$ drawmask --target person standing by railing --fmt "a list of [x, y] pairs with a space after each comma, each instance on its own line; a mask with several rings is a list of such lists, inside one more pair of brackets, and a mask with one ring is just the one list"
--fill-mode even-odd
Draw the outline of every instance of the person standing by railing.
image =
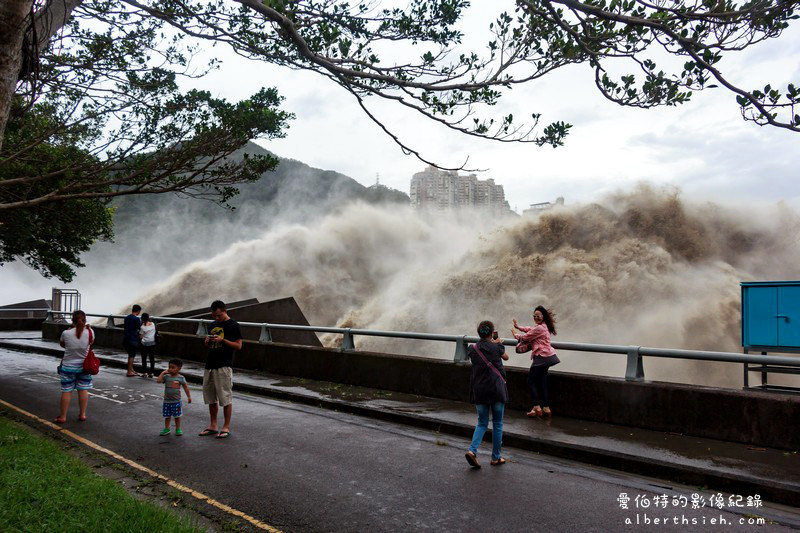
[[477, 331], [480, 338], [479, 342], [470, 346], [467, 353], [472, 363], [470, 382], [470, 402], [475, 404], [478, 415], [478, 420], [469, 449], [465, 455], [467, 462], [474, 468], [481, 468], [477, 458], [477, 452], [488, 426], [490, 412], [492, 420], [492, 452], [491, 465], [503, 465], [506, 461], [501, 456], [504, 408], [509, 399], [503, 362], [509, 358], [502, 343], [497, 334], [491, 321], [482, 321], [478, 326]]
[[[547, 381], [549, 368], [560, 362], [556, 353], [550, 342], [551, 334], [556, 336], [555, 319], [555, 314], [541, 305], [534, 308], [533, 319], [536, 325], [532, 327], [519, 326], [514, 317], [513, 322], [512, 333], [519, 342], [517, 352], [522, 353], [531, 351], [532, 364], [529, 371], [527, 381], [533, 405], [532, 410], [526, 414], [530, 417], [551, 416], [550, 401]], [[520, 330], [520, 334], [515, 333], [514, 329]]]
[[86, 323], [86, 315], [82, 310], [77, 310], [72, 313], [72, 321], [73, 327], [62, 332], [59, 343], [65, 349], [63, 357], [58, 369], [61, 384], [60, 413], [54, 422], [58, 424], [65, 423], [68, 410], [71, 400], [72, 392], [78, 389], [79, 413], [78, 421], [85, 421], [89, 398], [88, 391], [93, 387], [92, 375], [84, 371], [84, 361], [87, 356], [93, 340], [93, 335]]
[[137, 375], [134, 369], [134, 362], [138, 350], [140, 338], [139, 337], [139, 332], [141, 325], [141, 321], [139, 317], [141, 310], [141, 306], [137, 304], [133, 304], [131, 313], [125, 317], [124, 322], [123, 345], [128, 355], [127, 368], [127, 377], [132, 377]]
[[[209, 406], [210, 422], [208, 427], [201, 432], [200, 436], [215, 436], [219, 439], [229, 438], [230, 434], [230, 426], [232, 415], [232, 369], [235, 352], [242, 349], [242, 336], [239, 324], [228, 316], [225, 304], [219, 300], [215, 300], [211, 305], [211, 314], [214, 321], [211, 326], [209, 335], [205, 337], [205, 343], [209, 349], [204, 371], [203, 386], [204, 403]], [[223, 408], [224, 421], [221, 430], [217, 431], [217, 416], [219, 407]]]
[[[155, 324], [151, 321], [149, 313], [143, 313], [141, 318], [142, 324], [139, 330], [141, 355], [142, 355], [142, 376], [152, 378], [155, 373], [155, 359], [154, 355], [155, 351], [157, 330]], [[148, 357], [150, 362], [150, 369], [148, 373], [147, 367]]]

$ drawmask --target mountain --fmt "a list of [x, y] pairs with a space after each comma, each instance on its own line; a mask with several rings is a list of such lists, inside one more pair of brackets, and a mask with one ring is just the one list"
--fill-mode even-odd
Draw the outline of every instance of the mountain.
[[[137, 226], [139, 221], [159, 211], [166, 211], [207, 221], [216, 220], [233, 223], [252, 220], [255, 212], [262, 214], [266, 211], [287, 221], [308, 220], [309, 208], [316, 215], [326, 214], [350, 202], [359, 200], [374, 204], [388, 203], [409, 204], [409, 197], [403, 192], [383, 186], [366, 187], [349, 177], [334, 171], [317, 169], [299, 161], [281, 157], [276, 171], [264, 173], [259, 181], [238, 185], [240, 193], [228, 203], [236, 209], [227, 210], [206, 200], [200, 200], [169, 194], [121, 197], [115, 200], [115, 233], [120, 236]], [[251, 142], [232, 155], [231, 159], [241, 159], [244, 154], [255, 155], [270, 155], [269, 151]], [[304, 215], [296, 217], [291, 214], [299, 209]]]
[[[300, 223], [310, 228], [316, 219], [337, 211], [356, 201], [374, 204], [407, 205], [410, 200], [403, 192], [381, 186], [366, 187], [349, 177], [337, 172], [313, 168], [299, 161], [282, 158], [275, 171], [265, 173], [259, 181], [240, 185], [240, 193], [229, 202], [235, 209], [226, 209], [212, 202], [170, 194], [127, 196], [115, 199], [114, 242], [99, 242], [83, 258], [91, 273], [96, 269], [115, 269], [128, 275], [158, 278], [170, 275], [195, 260], [204, 259], [222, 252], [232, 243], [257, 238], [276, 225]], [[230, 157], [242, 157], [244, 153], [263, 156], [270, 153], [252, 142]]]

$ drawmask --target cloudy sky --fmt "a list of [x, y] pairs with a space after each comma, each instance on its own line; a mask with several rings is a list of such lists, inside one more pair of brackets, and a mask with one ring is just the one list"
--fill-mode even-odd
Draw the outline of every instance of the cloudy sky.
[[[594, 86], [592, 69], [581, 64], [564, 69], [544, 79], [506, 93], [494, 116], [512, 112], [519, 117], [541, 112], [543, 124], [562, 119], [574, 125], [565, 145], [557, 149], [474, 139], [440, 127], [373, 98], [370, 106], [404, 141], [421, 150], [425, 157], [445, 166], [459, 166], [469, 157], [468, 167], [487, 169], [482, 175], [504, 185], [510, 205], [520, 211], [529, 204], [564, 196], [568, 203], [590, 201], [605, 192], [626, 189], [641, 180], [678, 186], [687, 196], [724, 201], [762, 201], [770, 203], [781, 199], [800, 207], [800, 188], [795, 184], [800, 157], [799, 134], [742, 121], [733, 94], [716, 88], [694, 95], [690, 103], [677, 107], [643, 110], [620, 107], [603, 98]], [[202, 87], [229, 98], [244, 98], [263, 85], [276, 87], [285, 98], [285, 109], [297, 114], [285, 139], [260, 143], [281, 156], [297, 159], [319, 168], [340, 171], [365, 184], [373, 184], [378, 173], [383, 184], [408, 192], [411, 175], [425, 168], [425, 163], [405, 154], [359, 110], [354, 98], [336, 85], [315, 74], [283, 70], [224, 55], [224, 67], [202, 81]], [[780, 38], [724, 59], [720, 68], [734, 82], [747, 89], [800, 83], [800, 24], [796, 24]], [[466, 46], [478, 51], [488, 39], [486, 19], [497, 12], [486, 9], [487, 3], [470, 12], [464, 23]]]

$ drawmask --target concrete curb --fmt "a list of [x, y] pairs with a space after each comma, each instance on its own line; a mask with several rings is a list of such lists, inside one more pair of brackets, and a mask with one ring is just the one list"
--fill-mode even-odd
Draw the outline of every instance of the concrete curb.
[[[687, 485], [707, 487], [734, 494], [760, 494], [762, 498], [777, 503], [800, 507], [800, 486], [774, 480], [701, 468], [696, 466], [643, 458], [606, 449], [595, 448], [548, 439], [537, 438], [506, 431], [503, 435], [503, 444], [524, 450], [625, 472], [668, 480]], [[350, 402], [241, 383], [234, 383], [234, 390], [251, 394], [285, 400], [300, 404], [316, 406], [399, 424], [407, 425], [465, 438], [472, 437], [474, 426], [407, 413], [383, 410]], [[60, 357], [64, 352], [59, 349], [31, 346], [0, 341], [0, 347]], [[126, 364], [121, 361], [100, 357], [102, 366], [126, 369]], [[198, 384], [202, 384], [202, 376], [184, 370], [187, 381]], [[491, 433], [487, 431], [487, 440], [491, 441]]]

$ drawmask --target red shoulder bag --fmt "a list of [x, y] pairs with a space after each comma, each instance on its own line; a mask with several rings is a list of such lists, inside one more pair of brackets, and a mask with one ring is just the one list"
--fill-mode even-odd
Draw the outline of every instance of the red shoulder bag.
[[92, 375], [96, 375], [99, 373], [100, 365], [100, 361], [94, 353], [92, 348], [93, 342], [93, 333], [91, 328], [87, 327], [89, 334], [89, 347], [87, 355], [84, 361], [83, 368], [84, 372]]

